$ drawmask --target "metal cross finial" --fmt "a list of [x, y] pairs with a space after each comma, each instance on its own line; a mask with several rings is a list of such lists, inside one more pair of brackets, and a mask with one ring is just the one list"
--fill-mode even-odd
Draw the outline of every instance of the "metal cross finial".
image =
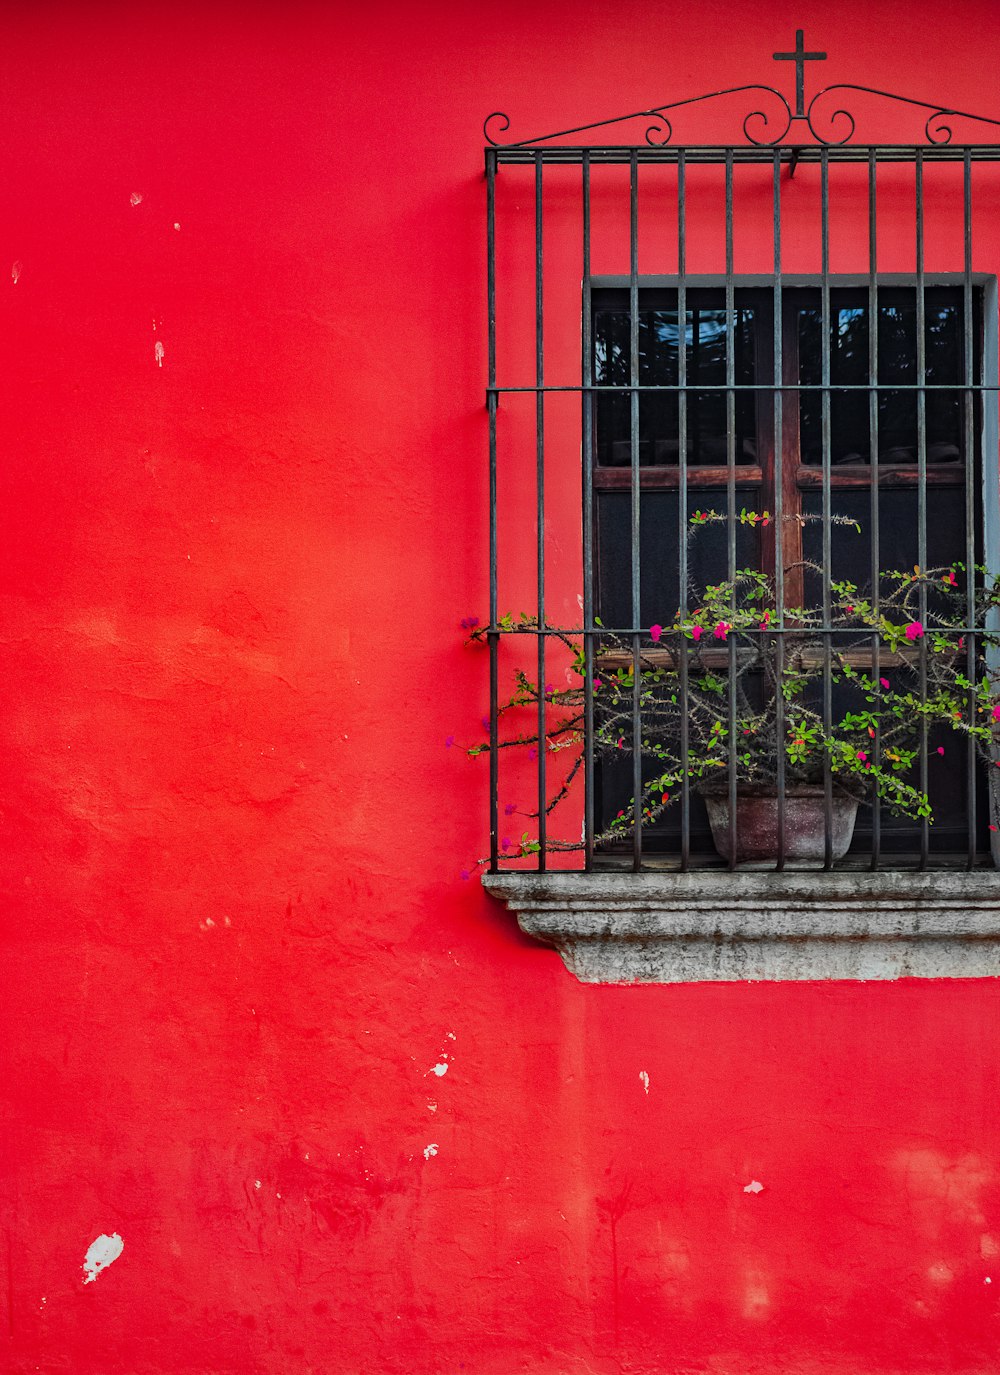
[[804, 118], [804, 61], [809, 60], [826, 60], [827, 56], [826, 52], [804, 52], [804, 30], [796, 30], [796, 48], [794, 52], [786, 53], [775, 52], [773, 56], [774, 60], [793, 60], [796, 64], [796, 105], [795, 118]]

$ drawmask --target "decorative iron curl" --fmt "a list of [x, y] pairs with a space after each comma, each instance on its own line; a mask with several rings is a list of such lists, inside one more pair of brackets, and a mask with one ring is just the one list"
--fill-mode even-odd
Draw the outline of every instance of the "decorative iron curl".
[[[840, 89], [834, 85], [819, 92], [810, 100], [806, 113], [807, 127], [820, 145], [838, 147], [849, 142], [856, 130], [856, 122], [852, 114], [844, 108], [838, 108], [825, 117], [829, 128], [829, 136], [824, 136], [813, 122], [813, 109], [817, 102], [831, 91]], [[843, 137], [837, 138], [833, 137], [835, 123], [840, 118], [847, 119], [849, 127]]]
[[756, 138], [749, 128], [751, 120], [761, 120], [765, 130], [770, 122], [767, 112], [763, 110], [752, 110], [745, 115], [742, 124], [744, 134], [748, 141], [756, 146], [763, 147], [775, 146], [785, 138], [791, 126], [793, 116], [790, 105], [784, 96], [775, 89], [766, 87], [755, 87], [754, 89], [766, 91], [774, 96], [781, 102], [785, 112], [785, 122], [780, 132], [772, 137]]
[[940, 118], [960, 113], [949, 108], [943, 108], [929, 115], [925, 125], [925, 136], [929, 143], [939, 146], [950, 144], [953, 135], [953, 131], [950, 125], [935, 126], [934, 122]]
[[497, 128], [497, 133], [504, 133], [510, 126], [510, 119], [504, 112], [494, 111], [487, 116], [483, 124], [483, 133], [487, 143], [495, 147], [499, 146], [498, 141], [490, 132], [490, 126], [493, 121], [502, 121]]
[[657, 110], [651, 110], [643, 113], [647, 116], [660, 122], [648, 127], [645, 132], [646, 143], [655, 147], [663, 147], [669, 144], [673, 135], [672, 124], [662, 112]]

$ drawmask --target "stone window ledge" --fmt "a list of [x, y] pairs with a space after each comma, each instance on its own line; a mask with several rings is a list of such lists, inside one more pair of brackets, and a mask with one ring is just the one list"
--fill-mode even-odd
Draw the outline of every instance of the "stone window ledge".
[[570, 972], [583, 982], [616, 984], [780, 980], [888, 980], [900, 978], [976, 978], [1000, 976], [1000, 875], [996, 871], [874, 872], [740, 871], [734, 872], [640, 873], [510, 872], [484, 875], [483, 888], [515, 910], [521, 930], [558, 950]]

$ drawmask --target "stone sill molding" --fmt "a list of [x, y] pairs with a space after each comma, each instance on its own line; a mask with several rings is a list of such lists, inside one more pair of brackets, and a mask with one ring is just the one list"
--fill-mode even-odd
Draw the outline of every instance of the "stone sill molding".
[[741, 871], [732, 872], [642, 873], [508, 872], [483, 876], [483, 887], [515, 911], [522, 931], [559, 951], [568, 969], [582, 982], [616, 984], [780, 980], [889, 980], [901, 978], [975, 978], [1000, 976], [1000, 875], [996, 871], [874, 872]]

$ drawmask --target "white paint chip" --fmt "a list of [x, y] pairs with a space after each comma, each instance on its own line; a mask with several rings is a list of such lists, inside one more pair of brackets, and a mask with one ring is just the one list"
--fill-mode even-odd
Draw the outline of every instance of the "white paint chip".
[[164, 346], [161, 340], [157, 340], [154, 346], [154, 356], [158, 367], [162, 367], [165, 354]]
[[436, 1101], [430, 1100], [427, 1105], [429, 1111], [432, 1113], [436, 1112], [438, 1105]]
[[443, 1061], [432, 1066], [428, 1073], [432, 1073], [439, 1077], [441, 1077], [447, 1073], [449, 1067], [447, 1063]]
[[134, 208], [143, 202], [143, 195], [135, 190], [130, 196], [130, 203]]
[[174, 222], [173, 227], [178, 232], [181, 228], [180, 222]]
[[648, 1095], [650, 1088], [650, 1078], [648, 1072], [643, 1070], [639, 1072], [639, 1078], [643, 1086], [645, 1094]]
[[11, 272], [11, 276], [13, 284], [17, 284], [21, 275], [23, 268], [21, 261], [15, 261], [12, 266]]
[[743, 1192], [750, 1194], [759, 1194], [764, 1188], [763, 1184], [754, 1179], [744, 1187]]
[[101, 1272], [111, 1264], [122, 1254], [124, 1243], [121, 1236], [116, 1232], [110, 1235], [102, 1234], [93, 1241], [87, 1251], [82, 1267], [85, 1273], [84, 1284], [93, 1282]]
[[427, 1160], [431, 1157], [438, 1154], [438, 1143], [430, 1143], [424, 1148], [423, 1155], [424, 1159]]

